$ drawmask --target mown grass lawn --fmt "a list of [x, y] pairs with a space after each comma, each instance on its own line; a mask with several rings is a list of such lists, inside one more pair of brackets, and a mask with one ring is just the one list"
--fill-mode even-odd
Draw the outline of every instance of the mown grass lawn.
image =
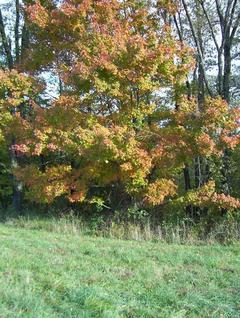
[[35, 318], [76, 317], [80, 318], [89, 317], [155, 317], [236, 317], [240, 317], [240, 245], [224, 246], [217, 245], [211, 246], [200, 246], [168, 245], [164, 243], [157, 243], [116, 240], [75, 235], [59, 234], [38, 230], [21, 229], [0, 224], [0, 318], [28, 317]]

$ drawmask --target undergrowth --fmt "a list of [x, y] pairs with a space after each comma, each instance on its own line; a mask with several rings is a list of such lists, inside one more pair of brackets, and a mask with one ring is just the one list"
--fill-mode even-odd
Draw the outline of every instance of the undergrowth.
[[66, 215], [56, 216], [51, 215], [45, 216], [25, 213], [27, 214], [23, 216], [13, 217], [6, 217], [3, 221], [6, 225], [20, 228], [24, 228], [34, 230], [45, 230], [51, 232], [71, 234], [99, 236], [118, 239], [142, 241], [162, 241], [167, 243], [188, 244], [212, 244], [217, 243], [228, 244], [240, 241], [240, 223], [227, 219], [219, 223], [214, 224], [211, 228], [206, 231], [206, 224], [204, 222], [195, 223], [189, 219], [182, 220], [174, 223], [163, 222], [157, 225], [152, 223], [150, 219], [146, 219], [140, 222], [136, 221], [120, 221], [106, 220], [102, 217], [93, 217], [87, 220], [72, 213]]

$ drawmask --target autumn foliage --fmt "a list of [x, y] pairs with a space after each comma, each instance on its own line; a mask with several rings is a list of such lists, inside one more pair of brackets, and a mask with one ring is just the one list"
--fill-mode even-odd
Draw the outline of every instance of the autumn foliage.
[[[192, 51], [182, 43], [176, 40], [169, 25], [162, 17], [162, 12], [172, 15], [176, 9], [174, 1], [65, 0], [56, 6], [52, 1], [36, 1], [30, 5], [26, 9], [33, 36], [28, 57], [22, 61], [18, 71], [0, 72], [0, 86], [1, 94], [0, 104], [1, 110], [0, 138], [18, 155], [19, 165], [14, 171], [15, 176], [25, 185], [25, 197], [29, 200], [40, 203], [50, 203], [60, 196], [66, 198], [71, 202], [90, 202], [96, 193], [105, 198], [111, 193], [120, 191], [118, 199], [125, 198], [130, 201], [136, 201], [147, 207], [166, 204], [170, 199], [184, 206], [192, 205], [202, 207], [233, 210], [240, 207], [240, 201], [225, 194], [218, 189], [210, 174], [199, 188], [191, 189], [183, 194], [178, 180], [184, 168], [198, 157], [205, 158], [221, 158], [226, 148], [234, 150], [239, 145], [240, 139], [237, 133], [239, 126], [239, 109], [230, 110], [226, 102], [219, 98], [206, 98], [200, 110], [196, 98], [187, 95], [185, 87], [186, 78], [193, 66]], [[55, 75], [60, 82], [60, 91], [47, 103], [43, 103], [44, 87], [37, 75], [46, 70]], [[168, 103], [163, 97], [165, 93], [168, 97]], [[15, 143], [10, 143], [13, 135]]]

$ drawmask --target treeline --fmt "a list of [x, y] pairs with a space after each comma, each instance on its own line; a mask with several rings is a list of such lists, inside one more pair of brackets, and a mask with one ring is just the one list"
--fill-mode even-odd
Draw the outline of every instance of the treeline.
[[0, 199], [3, 210], [12, 205], [19, 214], [25, 207], [36, 207], [40, 210], [60, 207], [63, 211], [68, 207], [90, 214], [121, 212], [123, 216], [126, 211], [147, 211], [162, 220], [166, 217], [217, 220], [226, 216], [237, 217], [240, 206], [239, 143], [240, 110], [238, 106], [240, 98], [239, 76], [240, 44], [240, 5], [237, 0], [217, 1], [186, 0], [178, 1], [164, 1], [106, 0], [22, 1], [16, 0], [1, 7], [0, 14], [1, 52], [0, 91]]

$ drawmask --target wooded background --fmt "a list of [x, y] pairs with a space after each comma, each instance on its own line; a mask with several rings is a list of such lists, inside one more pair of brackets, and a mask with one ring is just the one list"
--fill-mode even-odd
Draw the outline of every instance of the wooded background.
[[124, 216], [129, 209], [140, 216], [143, 211], [162, 220], [170, 215], [175, 218], [207, 219], [210, 223], [228, 216], [239, 218], [240, 174], [239, 126], [240, 122], [239, 102], [240, 98], [240, 2], [236, 0], [192, 0], [170, 1], [103, 0], [23, 1], [16, 0], [2, 4], [0, 12], [1, 55], [0, 86], [0, 198], [2, 210], [12, 205], [19, 215], [27, 208], [36, 208], [42, 211], [54, 207], [64, 212], [69, 206], [76, 211], [90, 215], [119, 213]]

